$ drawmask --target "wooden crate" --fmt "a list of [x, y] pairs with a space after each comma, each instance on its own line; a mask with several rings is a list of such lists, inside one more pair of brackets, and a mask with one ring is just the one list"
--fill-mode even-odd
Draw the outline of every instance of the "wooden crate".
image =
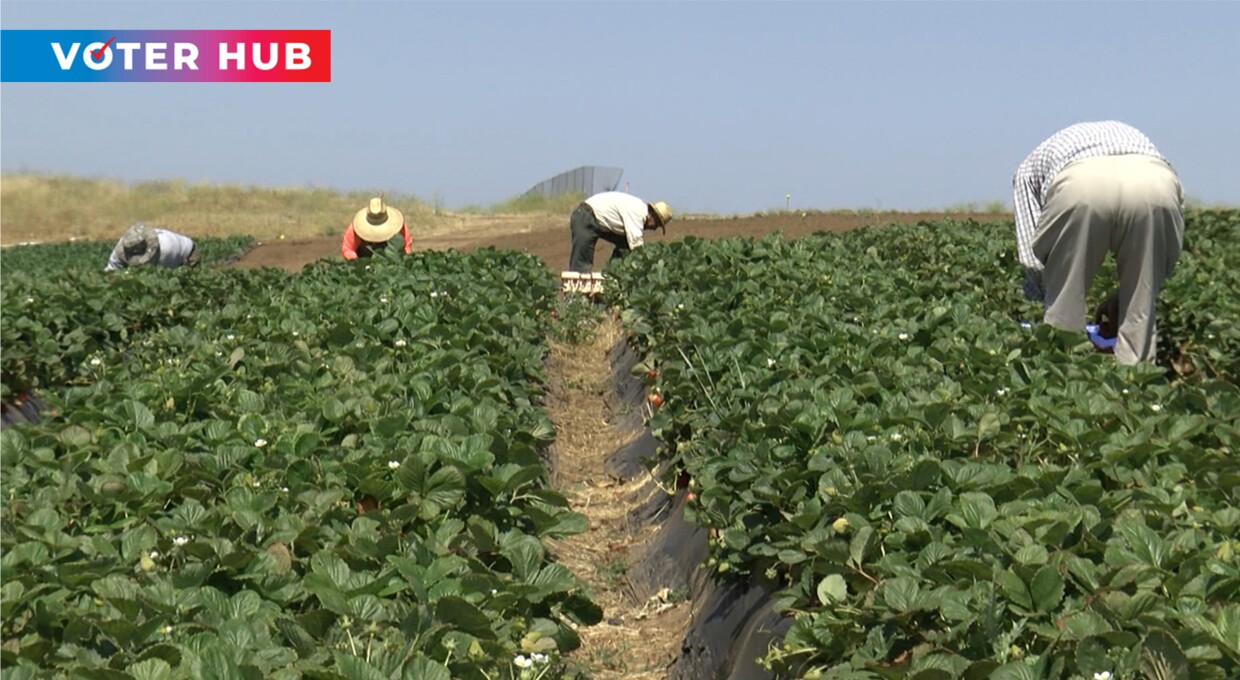
[[603, 292], [604, 278], [603, 273], [583, 273], [568, 271], [563, 271], [560, 276], [562, 292], [594, 296], [599, 295]]

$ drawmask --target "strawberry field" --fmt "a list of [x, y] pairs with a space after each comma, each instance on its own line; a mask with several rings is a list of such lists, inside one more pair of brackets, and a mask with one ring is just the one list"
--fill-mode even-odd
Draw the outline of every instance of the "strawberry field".
[[581, 531], [585, 521], [548, 487], [541, 457], [555, 433], [540, 407], [545, 349], [543, 321], [554, 294], [553, 278], [533, 256], [484, 249], [473, 254], [418, 254], [396, 262], [319, 263], [294, 276], [277, 271], [140, 269], [113, 276], [86, 269], [47, 277], [5, 275], [4, 388], [40, 387], [52, 413], [43, 423], [4, 429], [0, 456], [3, 496], [3, 662], [6, 677], [169, 678], [508, 678], [515, 654], [557, 656], [578, 644], [572, 627], [600, 616], [571, 573], [550, 559], [541, 539]]
[[[26, 275], [48, 277], [67, 270], [96, 270], [103, 269], [116, 243], [112, 241], [76, 241], [70, 242], [6, 248], [3, 257], [6, 279], [18, 271]], [[195, 242], [204, 265], [218, 264], [229, 260], [243, 253], [255, 243], [251, 237], [241, 236], [237, 237], [218, 237], [196, 238]]]
[[[586, 516], [549, 485], [548, 450], [558, 435], [546, 413], [548, 334], [586, 337], [593, 331], [593, 310], [557, 303], [556, 278], [532, 255], [490, 248], [353, 262], [317, 261], [300, 272], [228, 269], [100, 271], [112, 243], [5, 250], [0, 401], [41, 395], [44, 420], [0, 432], [0, 661], [6, 678], [268, 678], [490, 680], [558, 676], [585, 627], [604, 617], [580, 579], [558, 562], [548, 543], [586, 530]], [[1184, 255], [1159, 300], [1160, 347], [1158, 364], [1121, 368], [1079, 334], [1039, 325], [1041, 309], [1023, 300], [1010, 223], [944, 221], [784, 239], [778, 236], [652, 243], [609, 268], [606, 298], [644, 362], [632, 372], [646, 383], [648, 426], [662, 443], [650, 466], [683, 496], [686, 517], [710, 531], [707, 568], [720, 583], [757, 582], [793, 622], [761, 660], [772, 676], [851, 679], [1240, 678], [1240, 269], [1240, 212], [1214, 211], [1189, 215]], [[245, 239], [204, 243], [205, 261], [223, 262], [249, 244]], [[1112, 267], [1090, 293], [1094, 302], [1109, 292]]]
[[1084, 336], [1038, 325], [1040, 310], [1022, 300], [1010, 224], [938, 223], [799, 238], [695, 240], [639, 251], [614, 269], [610, 298], [648, 362], [641, 368], [658, 409], [651, 422], [670, 481], [688, 479], [689, 517], [712, 530], [710, 566], [721, 578], [756, 578], [777, 595], [778, 607], [796, 621], [763, 662], [782, 678], [1234, 678], [1240, 676], [1240, 391], [1237, 387], [1240, 340], [1240, 213], [1208, 212], [1189, 216], [1183, 259], [1160, 299], [1161, 364], [1126, 368], [1094, 350]]
[[[4, 350], [0, 365], [0, 400], [22, 399], [31, 390], [93, 381], [92, 372], [107, 351], [125, 347], [145, 329], [191, 323], [191, 318], [220, 296], [244, 295], [246, 285], [235, 278], [217, 277], [208, 281], [185, 272], [162, 271], [160, 276], [136, 275], [132, 272], [106, 274], [101, 271], [114, 244], [99, 241], [11, 248], [4, 252], [4, 322], [0, 337]], [[230, 260], [252, 243], [250, 238], [199, 239], [204, 267]]]

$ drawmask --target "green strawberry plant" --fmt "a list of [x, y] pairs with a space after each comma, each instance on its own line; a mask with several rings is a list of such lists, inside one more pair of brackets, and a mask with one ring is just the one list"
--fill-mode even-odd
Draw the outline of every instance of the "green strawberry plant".
[[1240, 674], [1240, 565], [1235, 491], [1240, 483], [1240, 394], [1234, 373], [1237, 257], [1235, 213], [1190, 214], [1184, 258], [1159, 301], [1164, 363], [1121, 368], [1079, 334], [1039, 325], [1040, 310], [1021, 298], [1010, 225], [952, 222], [785, 239], [685, 241], [646, 248], [610, 268], [609, 302], [620, 309], [632, 343], [648, 355], [651, 387], [665, 402], [649, 420], [673, 475], [689, 474], [696, 488], [687, 516], [712, 530], [709, 567], [724, 575], [754, 576], [769, 586], [794, 624], [764, 661], [782, 677], [865, 678], [1012, 678], [1133, 676], [1223, 678]]
[[[5, 280], [12, 274], [20, 273], [38, 277], [53, 277], [70, 270], [102, 270], [116, 244], [116, 240], [106, 241], [94, 240], [39, 244], [6, 248], [3, 251], [3, 264]], [[249, 249], [255, 242], [253, 238], [248, 236], [201, 237], [193, 238], [205, 266], [226, 261]]]
[[[238, 288], [241, 277], [201, 277], [184, 270], [137, 268], [124, 272], [103, 273], [103, 267], [114, 244], [97, 241], [15, 247], [4, 250], [0, 291], [4, 300], [0, 337], [5, 350], [0, 362], [0, 399], [7, 400], [41, 388], [91, 381], [92, 369], [113, 361], [141, 331], [185, 323], [199, 308], [221, 297], [237, 297], [252, 285], [274, 285], [276, 278], [272, 273], [254, 275], [264, 284], [248, 279]], [[248, 237], [198, 239], [205, 264], [223, 261], [248, 247], [252, 240]]]
[[516, 656], [565, 654], [579, 644], [575, 627], [596, 622], [601, 614], [576, 578], [554, 560], [541, 539], [583, 531], [585, 520], [549, 487], [542, 456], [556, 434], [542, 409], [545, 318], [554, 298], [554, 279], [533, 256], [484, 250], [473, 253], [420, 253], [402, 259], [315, 263], [299, 275], [267, 271], [133, 272], [98, 295], [113, 309], [162, 311], [170, 298], [187, 302], [170, 315], [145, 317], [142, 331], [100, 340], [105, 359], [47, 397], [58, 415], [0, 433], [4, 591], [0, 657], [9, 677], [508, 678]]

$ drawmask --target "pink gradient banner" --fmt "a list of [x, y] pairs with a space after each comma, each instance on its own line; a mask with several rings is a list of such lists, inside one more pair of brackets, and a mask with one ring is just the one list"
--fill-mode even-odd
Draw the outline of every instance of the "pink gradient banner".
[[331, 30], [3, 30], [0, 39], [0, 80], [7, 82], [331, 82]]

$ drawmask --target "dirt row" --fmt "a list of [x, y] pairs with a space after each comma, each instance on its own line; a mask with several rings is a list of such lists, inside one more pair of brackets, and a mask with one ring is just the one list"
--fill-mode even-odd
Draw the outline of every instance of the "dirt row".
[[[692, 218], [672, 221], [666, 235], [659, 232], [647, 232], [647, 242], [674, 241], [690, 236], [702, 238], [758, 237], [777, 232], [794, 237], [821, 231], [838, 232], [876, 224], [903, 223], [909, 224], [924, 220], [936, 221], [946, 218], [985, 221], [1011, 219], [1007, 214], [883, 213], [791, 213], [729, 218]], [[420, 250], [439, 250], [456, 249], [468, 251], [481, 247], [492, 247], [527, 251], [539, 257], [554, 271], [564, 269], [568, 263], [570, 241], [567, 218], [516, 216], [488, 217], [484, 219], [464, 220], [457, 230], [422, 236], [414, 228], [414, 246]], [[340, 236], [327, 236], [314, 238], [263, 242], [234, 265], [244, 268], [274, 267], [296, 272], [306, 264], [323, 257], [339, 257]], [[600, 269], [610, 255], [610, 245], [601, 242], [596, 251], [596, 269]]]
[[599, 680], [658, 680], [664, 678], [677, 658], [690, 620], [689, 594], [634, 581], [634, 564], [658, 532], [657, 523], [640, 521], [634, 511], [640, 499], [650, 496], [650, 474], [617, 475], [608, 468], [607, 457], [640, 435], [642, 418], [623, 418], [614, 402], [613, 374], [607, 357], [623, 335], [618, 321], [610, 316], [598, 324], [590, 341], [577, 345], [553, 341], [548, 365], [549, 393], [546, 408], [558, 434], [550, 456], [551, 484], [568, 498], [573, 509], [589, 518], [585, 533], [550, 542], [555, 559], [583, 580], [605, 615], [601, 623], [578, 630], [583, 646], [571, 654], [567, 665], [571, 675]]
[[[583, 645], [566, 660], [569, 675], [604, 680], [684, 680], [719, 674], [748, 679], [768, 677], [754, 663], [777, 628], [777, 617], [754, 614], [769, 609], [763, 593], [739, 584], [715, 588], [697, 567], [705, 547], [705, 534], [682, 519], [683, 502], [675, 504], [638, 460], [653, 453], [654, 442], [632, 402], [644, 403], [639, 385], [628, 384], [628, 406], [617, 394], [617, 375], [627, 375], [623, 365], [614, 365], [623, 332], [615, 318], [609, 315], [598, 325], [592, 342], [576, 345], [553, 342], [548, 366], [549, 392], [546, 407], [558, 434], [550, 458], [551, 482], [588, 521], [586, 532], [550, 544], [556, 559], [581, 578], [605, 613], [602, 623], [578, 630]], [[742, 218], [686, 219], [673, 222], [668, 234], [648, 233], [649, 243], [687, 238], [758, 237], [777, 232], [792, 237], [823, 231], [838, 232], [874, 224], [911, 223], [948, 217], [940, 213], [829, 214], [825, 213], [786, 213]], [[526, 251], [538, 256], [553, 271], [564, 269], [570, 252], [567, 220], [515, 216], [462, 223], [455, 231], [414, 236], [418, 250], [471, 250], [485, 246]], [[245, 268], [274, 267], [295, 271], [322, 257], [340, 257], [338, 236], [262, 243], [232, 265]], [[601, 269], [610, 255], [610, 246], [601, 242], [596, 252], [596, 269]], [[980, 221], [1008, 218], [1004, 215], [966, 215]]]

